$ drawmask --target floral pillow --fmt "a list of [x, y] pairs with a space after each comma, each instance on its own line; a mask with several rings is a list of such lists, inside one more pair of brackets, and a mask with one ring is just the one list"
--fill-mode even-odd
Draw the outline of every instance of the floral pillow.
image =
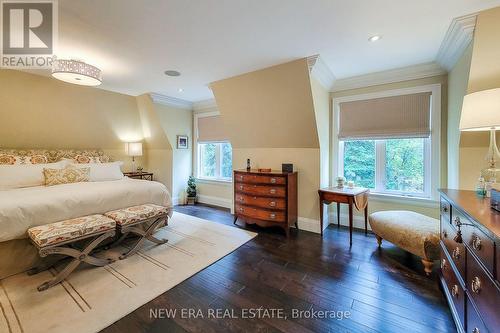
[[38, 154], [39, 155], [25, 156], [19, 156], [7, 154], [1, 154], [0, 157], [0, 165], [6, 165], [29, 164], [47, 164], [48, 160], [46, 156]]
[[62, 169], [50, 169], [44, 168], [43, 173], [44, 173], [45, 183], [46, 186], [50, 186], [63, 184], [83, 182], [88, 182], [90, 178], [90, 168], [78, 168], [69, 167]]
[[78, 164], [101, 163], [102, 162], [100, 158], [98, 157], [82, 155], [76, 155], [74, 159], [74, 162]]

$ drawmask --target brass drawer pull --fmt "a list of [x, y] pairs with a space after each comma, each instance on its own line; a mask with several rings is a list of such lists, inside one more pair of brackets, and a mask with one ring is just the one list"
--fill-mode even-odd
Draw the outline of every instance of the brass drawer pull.
[[269, 201], [269, 205], [272, 207], [275, 207], [276, 206], [276, 202], [275, 201], [271, 201], [270, 203]]
[[446, 238], [448, 237], [448, 235], [446, 231], [447, 230], [443, 230], [442, 234], [443, 232], [443, 237]]
[[460, 249], [461, 248], [457, 247], [453, 250], [452, 255], [453, 259], [454, 259], [458, 260], [460, 257]]
[[480, 329], [476, 327], [472, 330], [472, 333], [480, 333]]
[[244, 202], [244, 198], [243, 197], [239, 197], [239, 199], [238, 200], [243, 203]]
[[241, 208], [240, 206], [239, 210], [240, 212], [244, 212], [244, 208]]
[[442, 207], [442, 211], [445, 213], [447, 213], [449, 210], [447, 206], [443, 205]]
[[481, 290], [481, 283], [480, 279], [476, 276], [472, 281], [471, 286], [471, 290], [478, 295]]
[[270, 216], [271, 219], [275, 219], [276, 218], [276, 214], [275, 213], [271, 213]]
[[441, 268], [444, 269], [446, 268], [446, 259], [442, 259], [441, 264]]
[[239, 177], [240, 182], [241, 181], [243, 180], [243, 176], [241, 174]]
[[243, 185], [240, 185], [239, 188], [241, 190], [243, 190]]
[[475, 236], [472, 242], [472, 246], [475, 250], [480, 251], [481, 249], [481, 239], [477, 236]]
[[461, 226], [461, 221], [459, 216], [456, 216], [454, 220], [455, 224], [457, 227]]
[[451, 289], [451, 293], [453, 297], [458, 297], [459, 291], [458, 285], [453, 285], [453, 287]]
[[270, 182], [274, 184], [275, 182], [276, 184], [276, 178], [272, 178], [271, 177]]
[[275, 194], [276, 193], [276, 189], [272, 188], [274, 189], [270, 189], [269, 193], [270, 191], [270, 194]]

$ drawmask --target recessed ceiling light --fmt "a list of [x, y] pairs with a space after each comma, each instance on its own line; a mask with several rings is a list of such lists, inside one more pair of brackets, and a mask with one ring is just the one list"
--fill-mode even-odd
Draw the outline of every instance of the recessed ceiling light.
[[180, 93], [184, 91], [181, 87], [180, 89], [179, 87], [178, 92], [180, 92]]
[[175, 77], [180, 76], [181, 74], [180, 72], [173, 70], [168, 70], [164, 72], [165, 75]]
[[383, 37], [380, 35], [375, 35], [370, 37], [369, 36], [368, 41], [373, 42], [375, 42], [381, 39]]

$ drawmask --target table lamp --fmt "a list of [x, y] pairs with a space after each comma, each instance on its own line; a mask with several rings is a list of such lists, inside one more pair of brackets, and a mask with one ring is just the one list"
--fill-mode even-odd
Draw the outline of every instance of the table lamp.
[[142, 156], [143, 154], [142, 147], [142, 143], [140, 142], [132, 142], [126, 144], [126, 151], [127, 155], [132, 157], [132, 171], [135, 172], [137, 171], [135, 163], [135, 157]]
[[485, 181], [494, 182], [498, 181], [499, 170], [497, 164], [500, 160], [500, 154], [496, 144], [496, 130], [500, 129], [500, 88], [495, 88], [476, 92], [469, 94], [464, 97], [459, 129], [462, 131], [490, 131], [490, 141], [488, 153], [485, 158], [488, 162], [488, 168], [482, 171]]

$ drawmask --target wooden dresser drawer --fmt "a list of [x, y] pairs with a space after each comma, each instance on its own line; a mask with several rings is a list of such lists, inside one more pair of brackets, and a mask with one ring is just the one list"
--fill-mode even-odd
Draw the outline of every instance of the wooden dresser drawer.
[[441, 267], [442, 275], [445, 281], [447, 294], [449, 295], [453, 303], [453, 307], [461, 321], [461, 325], [464, 326], [465, 304], [465, 292], [460, 283], [452, 267], [449, 262], [442, 244], [441, 245]]
[[253, 206], [270, 209], [277, 209], [282, 210], [286, 209], [286, 203], [285, 199], [281, 198], [263, 197], [246, 195], [246, 194], [237, 193], [235, 196], [236, 203], [240, 204]]
[[471, 301], [467, 298], [467, 332], [474, 333], [487, 333], [489, 332], [486, 327], [476, 310], [474, 306]]
[[495, 249], [494, 242], [480, 230], [476, 227], [471, 225], [467, 225], [462, 228], [463, 237], [463, 241], [475, 255], [477, 255], [480, 259], [482, 263], [488, 270], [493, 277], [494, 271], [494, 253]]
[[484, 321], [489, 330], [494, 331], [494, 328], [500, 328], [500, 317], [498, 313], [500, 310], [500, 291], [496, 285], [480, 265], [474, 256], [469, 253], [467, 255], [467, 287], [472, 298], [478, 310], [482, 315]]
[[236, 192], [257, 196], [278, 197], [286, 197], [286, 188], [281, 186], [254, 185], [241, 183], [235, 185]]
[[444, 244], [449, 256], [451, 257], [454, 264], [461, 276], [463, 281], [465, 281], [465, 262], [466, 258], [465, 247], [463, 243], [458, 243], [453, 239], [457, 235], [457, 231], [448, 223], [441, 223], [441, 239]]
[[256, 184], [265, 184], [278, 185], [282, 185], [286, 184], [286, 180], [285, 177], [280, 176], [268, 175], [258, 175], [252, 174], [236, 173], [235, 176], [235, 180], [236, 182]]
[[277, 222], [285, 222], [286, 218], [285, 213], [286, 212], [277, 210], [273, 211], [264, 209], [257, 208], [236, 204], [235, 205], [236, 212], [240, 215], [258, 219], [263, 220]]

